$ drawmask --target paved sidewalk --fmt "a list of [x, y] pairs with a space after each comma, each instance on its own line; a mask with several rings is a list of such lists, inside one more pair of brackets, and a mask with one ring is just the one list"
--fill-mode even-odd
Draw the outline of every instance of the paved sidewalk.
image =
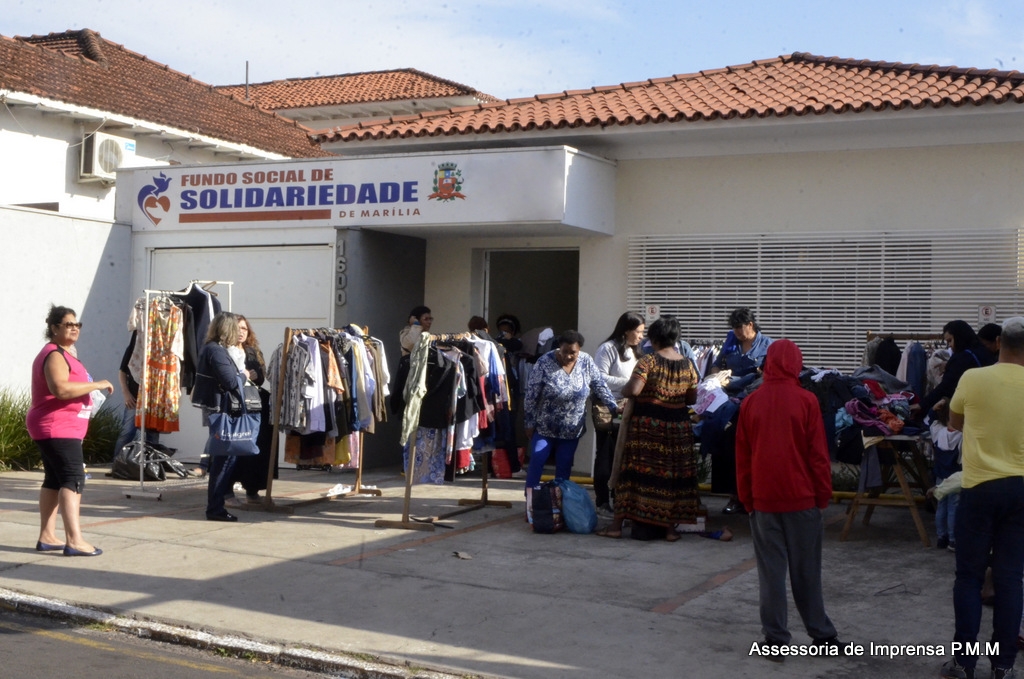
[[[688, 535], [674, 544], [567, 534], [533, 535], [523, 520], [522, 480], [491, 480], [490, 499], [513, 501], [513, 509], [490, 507], [454, 516], [433, 532], [375, 528], [376, 518], [401, 519], [404, 483], [396, 469], [366, 473], [364, 483], [382, 488], [383, 497], [359, 496], [297, 506], [293, 515], [236, 510], [241, 519], [232, 525], [204, 520], [205, 484], [166, 493], [160, 501], [122, 495], [139, 483], [103, 478], [103, 468], [94, 468], [83, 499], [83, 525], [88, 539], [105, 550], [99, 558], [71, 558], [34, 551], [38, 528], [37, 501], [41, 472], [0, 473], [0, 601], [12, 605], [32, 595], [137, 621], [159, 623], [264, 642], [268, 648], [317, 649], [357, 663], [375, 658], [386, 663], [376, 676], [419, 676], [417, 667], [456, 674], [523, 678], [656, 677], [884, 677], [935, 676], [945, 656], [878, 655], [868, 645], [939, 645], [948, 653], [952, 630], [953, 553], [923, 548], [906, 509], [878, 508], [869, 527], [857, 521], [846, 543], [838, 540], [846, 505], [834, 505], [826, 512], [825, 603], [844, 640], [864, 645], [864, 656], [849, 658], [796, 657], [777, 664], [748, 653], [760, 636], [757, 609], [757, 575], [746, 517], [722, 517], [725, 498], [705, 496], [714, 528], [727, 523], [737, 536], [728, 544]], [[480, 476], [472, 475], [445, 486], [414, 486], [412, 516], [427, 517], [454, 511], [460, 498], [480, 498]], [[281, 506], [318, 497], [337, 483], [353, 483], [354, 474], [283, 470], [273, 496]], [[790, 623], [795, 645], [809, 642], [791, 605]], [[987, 637], [992, 612], [987, 609], [982, 636]]]

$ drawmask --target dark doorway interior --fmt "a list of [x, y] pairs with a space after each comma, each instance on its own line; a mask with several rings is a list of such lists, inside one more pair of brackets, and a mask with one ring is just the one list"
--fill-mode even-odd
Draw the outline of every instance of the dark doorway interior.
[[487, 319], [492, 329], [496, 327], [495, 321], [501, 314], [512, 313], [520, 319], [522, 332], [541, 326], [552, 327], [557, 334], [564, 330], [578, 328], [579, 288], [579, 254], [577, 250], [500, 250], [487, 252]]

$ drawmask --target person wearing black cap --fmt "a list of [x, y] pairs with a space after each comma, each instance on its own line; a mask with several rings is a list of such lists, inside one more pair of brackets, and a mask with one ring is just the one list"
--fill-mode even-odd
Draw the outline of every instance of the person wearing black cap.
[[509, 314], [502, 314], [497, 319], [496, 326], [498, 333], [495, 340], [505, 348], [509, 352], [514, 353], [522, 350], [523, 346], [522, 341], [518, 338], [521, 328], [519, 320], [516, 316]]

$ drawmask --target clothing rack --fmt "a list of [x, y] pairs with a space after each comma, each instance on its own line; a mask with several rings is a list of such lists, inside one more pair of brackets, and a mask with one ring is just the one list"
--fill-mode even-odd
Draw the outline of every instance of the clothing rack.
[[691, 347], [706, 346], [719, 346], [725, 343], [721, 337], [716, 339], [686, 339], [687, 343], [691, 345]]
[[[272, 492], [275, 461], [278, 457], [280, 448], [280, 423], [275, 419], [273, 426], [266, 490], [261, 504], [247, 506], [268, 511], [290, 513], [296, 507], [353, 495], [367, 495], [382, 496], [382, 491], [376, 488], [363, 487], [362, 480], [364, 457], [363, 432], [359, 431], [360, 453], [359, 460], [356, 470], [356, 479], [352, 490], [345, 493], [336, 494], [293, 503], [286, 506], [276, 505], [273, 500]], [[271, 414], [276, 411], [279, 419], [282, 407], [284, 381], [287, 368], [287, 359], [290, 352], [292, 339], [299, 334], [315, 335], [323, 331], [338, 332], [338, 329], [318, 328], [301, 329], [285, 327], [278, 375], [275, 381]], [[368, 328], [363, 328], [364, 336], [368, 333]]]
[[[347, 497], [353, 495], [365, 495], [382, 496], [382, 491], [375, 487], [364, 487], [362, 483], [363, 465], [365, 454], [363, 443], [364, 437], [364, 431], [359, 431], [359, 442], [360, 456], [356, 471], [356, 479], [351, 491], [330, 496], [331, 498], [340, 497]], [[368, 326], [359, 326], [351, 323], [349, 327], [355, 327], [361, 330], [361, 338], [365, 341], [375, 339], [370, 336]], [[268, 476], [268, 489], [269, 491], [271, 479]], [[284, 354], [282, 354], [282, 361], [283, 363]], [[382, 388], [379, 384], [378, 388]]]
[[870, 341], [876, 338], [890, 338], [896, 340], [935, 341], [938, 340], [943, 340], [944, 336], [942, 333], [901, 333], [879, 332], [867, 331], [866, 341]]
[[[369, 488], [362, 485], [363, 462], [365, 456], [365, 452], [363, 444], [364, 432], [359, 431], [360, 452], [360, 456], [356, 474], [356, 479], [352, 490], [331, 497], [344, 497], [363, 494], [377, 496], [382, 496], [382, 491], [375, 487]], [[349, 327], [354, 327], [358, 328], [362, 331], [361, 336], [364, 341], [372, 340], [376, 339], [370, 335], [368, 326], [359, 326], [351, 323]], [[377, 386], [382, 389], [382, 384]]]
[[[164, 296], [186, 296], [196, 284], [209, 293], [215, 285], [227, 285], [228, 299], [227, 310], [231, 310], [233, 281], [201, 280], [192, 279], [183, 290], [168, 290], [148, 289], [144, 290], [145, 300], [143, 310], [141, 331], [143, 338], [144, 355], [142, 379], [139, 383], [139, 396], [137, 410], [140, 420], [136, 440], [141, 451], [139, 482], [139, 490], [124, 490], [124, 497], [131, 498], [137, 496], [148, 499], [161, 500], [163, 490], [148, 490], [145, 486], [145, 465], [149, 460], [145, 441], [148, 393], [150, 347], [149, 342], [149, 307], [152, 299]], [[145, 393], [146, 398], [140, 398]]]
[[[409, 530], [435, 531], [434, 523], [458, 515], [490, 506], [513, 507], [510, 501], [488, 500], [488, 470], [491, 466], [492, 450], [484, 451], [484, 463], [481, 469], [482, 485], [481, 498], [458, 499], [458, 504], [462, 509], [423, 519], [414, 519], [410, 517], [410, 509], [415, 461], [415, 446], [414, 441], [409, 450], [405, 473], [406, 483], [402, 520], [377, 519], [374, 527], [393, 528]], [[478, 336], [470, 332], [430, 335], [425, 333], [421, 334], [420, 342], [441, 343], [475, 339], [480, 340]]]

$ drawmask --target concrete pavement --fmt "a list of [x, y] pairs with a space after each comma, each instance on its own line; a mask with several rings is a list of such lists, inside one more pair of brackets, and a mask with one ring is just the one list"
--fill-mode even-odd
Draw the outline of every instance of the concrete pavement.
[[[795, 657], [778, 664], [750, 654], [751, 644], [761, 638], [757, 609], [758, 581], [746, 517], [723, 517], [724, 498], [705, 496], [712, 528], [727, 524], [736, 535], [731, 543], [688, 536], [673, 544], [568, 534], [534, 535], [525, 522], [521, 480], [490, 480], [490, 499], [511, 500], [514, 508], [487, 507], [448, 519], [433, 532], [376, 528], [375, 519], [401, 519], [404, 483], [396, 469], [366, 472], [363, 483], [380, 487], [384, 496], [354, 496], [309, 504], [337, 483], [353, 483], [354, 474], [283, 470], [273, 492], [279, 506], [295, 505], [293, 514], [240, 511], [237, 524], [205, 521], [205, 482], [165, 493], [160, 501], [123, 496], [139, 483], [103, 478], [103, 468], [93, 468], [83, 499], [83, 527], [88, 539], [105, 550], [98, 558], [73, 558], [33, 550], [38, 530], [37, 501], [41, 472], [0, 473], [0, 602], [37, 608], [68, 606], [71, 616], [92, 615], [157, 636], [195, 635], [258, 645], [269, 658], [276, 654], [323, 657], [325, 667], [353, 672], [345, 676], [430, 676], [429, 670], [443, 674], [507, 677], [898, 677], [936, 675], [952, 637], [954, 554], [922, 546], [906, 508], [877, 508], [868, 527], [857, 521], [847, 542], [838, 541], [846, 504], [829, 507], [824, 552], [825, 604], [843, 639], [865, 647], [859, 657]], [[414, 486], [411, 515], [424, 518], [456, 510], [460, 498], [480, 498], [480, 477], [476, 473], [444, 486]], [[869, 645], [923, 645], [936, 656], [880, 653]], [[791, 604], [790, 625], [796, 645], [809, 641]], [[986, 610], [982, 637], [989, 635], [991, 611]]]

